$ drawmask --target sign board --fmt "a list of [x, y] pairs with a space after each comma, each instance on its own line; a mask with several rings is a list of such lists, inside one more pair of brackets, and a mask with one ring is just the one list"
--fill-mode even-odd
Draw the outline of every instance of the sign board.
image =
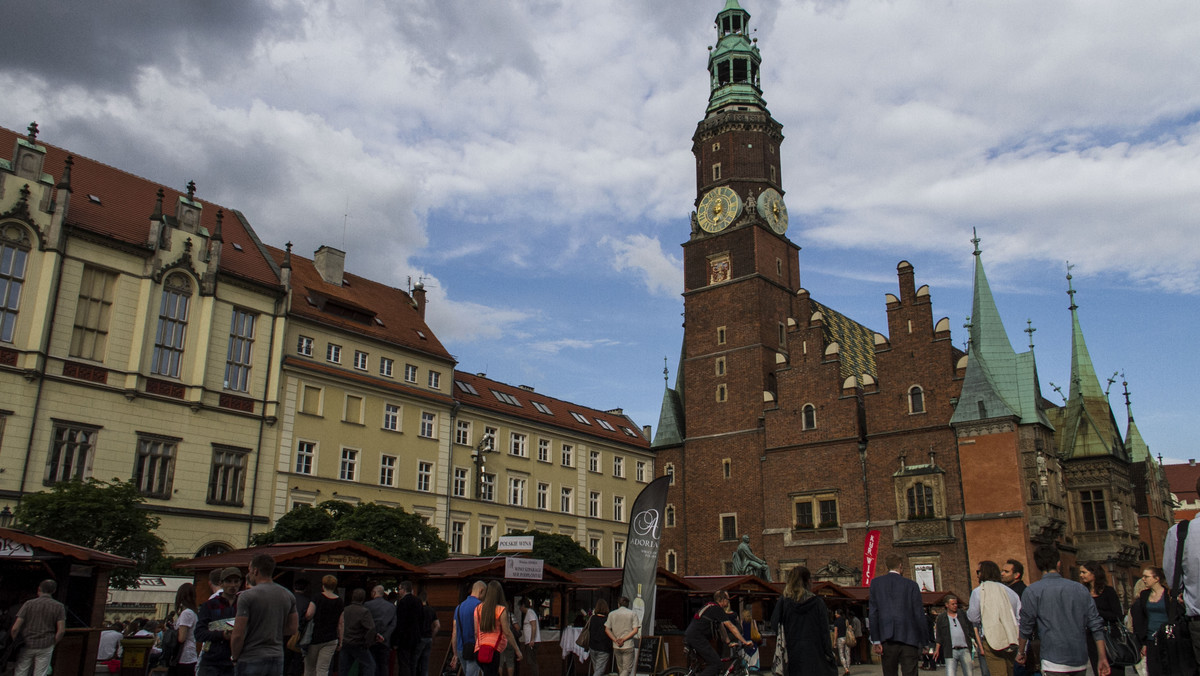
[[33, 554], [32, 548], [25, 544], [16, 542], [7, 538], [0, 538], [0, 557], [23, 558], [32, 558]]
[[657, 673], [662, 650], [662, 644], [661, 637], [657, 636], [643, 636], [640, 641], [637, 657], [636, 668], [636, 673], [652, 676]]
[[321, 554], [318, 559], [318, 565], [330, 565], [364, 567], [369, 566], [369, 560], [366, 556], [347, 554]]
[[499, 537], [498, 544], [498, 552], [502, 553], [509, 552], [532, 552], [534, 541], [534, 536], [530, 535], [505, 535]]
[[869, 586], [874, 576], [877, 564], [879, 543], [881, 534], [879, 530], [872, 530], [867, 533], [864, 543], [864, 551], [862, 569], [862, 586]]
[[505, 567], [505, 579], [538, 580], [543, 580], [543, 572], [544, 562], [539, 559], [533, 559], [514, 557], [507, 557]]
[[914, 567], [914, 577], [923, 592], [934, 591], [936, 587], [933, 564], [916, 564]]

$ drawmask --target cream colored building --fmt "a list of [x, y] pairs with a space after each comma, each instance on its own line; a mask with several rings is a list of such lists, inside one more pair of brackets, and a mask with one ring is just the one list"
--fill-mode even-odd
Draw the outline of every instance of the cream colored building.
[[0, 498], [7, 505], [67, 478], [132, 479], [141, 486], [172, 556], [187, 556], [245, 546], [251, 533], [267, 528], [273, 461], [272, 444], [284, 319], [278, 272], [243, 215], [198, 201], [191, 186], [184, 194], [40, 142], [35, 137], [0, 128], [0, 148], [13, 150], [0, 160], [0, 484]]

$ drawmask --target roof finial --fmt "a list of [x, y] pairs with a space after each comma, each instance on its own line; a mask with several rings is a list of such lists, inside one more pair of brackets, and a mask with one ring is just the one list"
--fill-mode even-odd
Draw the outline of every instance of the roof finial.
[[[1131, 406], [1130, 392], [1128, 387], [1128, 383], [1125, 377], [1125, 375], [1122, 371], [1121, 375], [1125, 401], [1127, 408]], [[1130, 418], [1132, 415], [1130, 412]]]
[[61, 190], [69, 192], [71, 191], [71, 172], [74, 162], [73, 155], [68, 155], [64, 163], [64, 169], [62, 178], [56, 187]]
[[187, 196], [190, 201], [194, 201], [194, 197], [196, 186], [194, 180], [190, 180], [187, 185]]
[[1032, 320], [1027, 318], [1027, 327], [1024, 331], [1029, 335], [1029, 347], [1032, 351], [1034, 348], [1033, 334], [1038, 330], [1032, 326]]
[[1067, 292], [1070, 298], [1071, 302], [1069, 310], [1073, 311], [1077, 309], [1077, 306], [1074, 301], [1075, 290], [1073, 288], [1072, 281], [1073, 277], [1071, 271], [1075, 266], [1066, 261], [1067, 273], [1066, 278], [1068, 282], [1068, 290]]
[[973, 254], [978, 257], [982, 253], [979, 247], [980, 239], [977, 235], [976, 228], [972, 227], [973, 237], [971, 241], [974, 246], [974, 250]]
[[1116, 371], [1106, 380], [1108, 385], [1105, 390], [1105, 396], [1107, 400], [1109, 397], [1109, 393], [1113, 384], [1117, 381], [1117, 377], [1120, 373]]
[[28, 140], [32, 143], [36, 144], [36, 140], [39, 130], [38, 123], [37, 125], [37, 121], [31, 122], [27, 129], [28, 133]]
[[668, 358], [664, 355], [664, 367], [663, 371], [664, 377], [664, 382], [669, 384], [669, 370], [667, 365], [668, 363]]
[[150, 219], [151, 221], [160, 222], [164, 220], [163, 217], [162, 206], [165, 193], [164, 189], [160, 187], [157, 191], [156, 198], [155, 207]]

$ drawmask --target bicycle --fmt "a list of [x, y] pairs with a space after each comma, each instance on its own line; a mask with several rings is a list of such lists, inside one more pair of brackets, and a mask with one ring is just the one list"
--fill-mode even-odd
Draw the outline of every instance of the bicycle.
[[[749, 671], [745, 653], [740, 645], [733, 645], [730, 656], [721, 659], [722, 663], [727, 665], [719, 672], [717, 676], [749, 676]], [[689, 667], [674, 667], [661, 672], [660, 676], [697, 676], [703, 669], [704, 664], [695, 650], [685, 644], [684, 653]]]

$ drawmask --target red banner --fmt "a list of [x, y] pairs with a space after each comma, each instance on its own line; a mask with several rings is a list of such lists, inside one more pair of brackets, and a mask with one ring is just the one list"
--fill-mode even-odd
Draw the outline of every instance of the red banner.
[[879, 542], [881, 533], [877, 530], [872, 530], [867, 533], [865, 540], [862, 569], [862, 586], [869, 586], [873, 578], [875, 573], [878, 554]]

